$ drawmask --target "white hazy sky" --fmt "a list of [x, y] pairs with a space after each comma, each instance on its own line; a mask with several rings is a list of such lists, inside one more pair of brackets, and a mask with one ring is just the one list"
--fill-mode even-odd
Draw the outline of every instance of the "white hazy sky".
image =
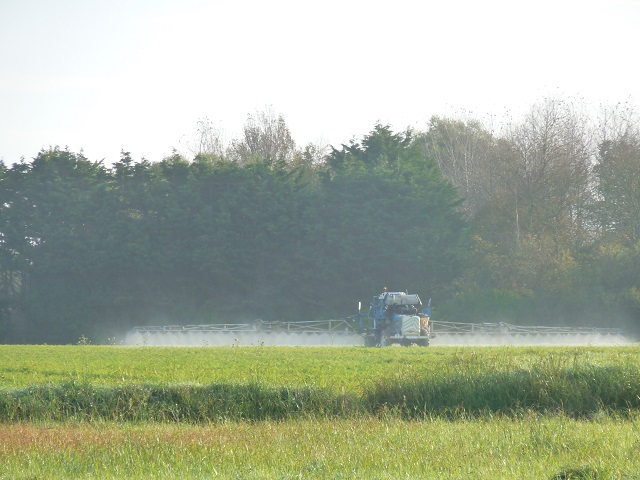
[[391, 124], [395, 129], [424, 128], [430, 116], [468, 112], [477, 117], [500, 117], [509, 112], [517, 116], [546, 95], [557, 95], [582, 98], [591, 103], [630, 101], [640, 108], [640, 0], [384, 0], [232, 0], [0, 0], [0, 157], [7, 165], [36, 155], [41, 148], [58, 145], [84, 154], [91, 160], [117, 161], [123, 148], [137, 159], [160, 160], [173, 149], [186, 150], [186, 139], [195, 135], [197, 120], [207, 118], [230, 139], [238, 135], [248, 114], [271, 107], [276, 113], [282, 113], [298, 145], [325, 142], [336, 146], [370, 131], [376, 121]]

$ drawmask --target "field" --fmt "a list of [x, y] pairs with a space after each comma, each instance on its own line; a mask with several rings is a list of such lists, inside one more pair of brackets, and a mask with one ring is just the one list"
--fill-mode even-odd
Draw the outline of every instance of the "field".
[[640, 479], [640, 347], [453, 347], [368, 349], [359, 347], [275, 347], [181, 348], [94, 346], [0, 346], [0, 478], [532, 478], [611, 478]]

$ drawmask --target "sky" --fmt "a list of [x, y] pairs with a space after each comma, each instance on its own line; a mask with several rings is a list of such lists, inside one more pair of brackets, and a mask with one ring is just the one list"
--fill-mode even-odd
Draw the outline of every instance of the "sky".
[[41, 149], [55, 146], [81, 152], [92, 161], [116, 162], [124, 149], [136, 160], [160, 161], [175, 149], [185, 153], [196, 134], [198, 120], [207, 120], [229, 140], [239, 136], [248, 115], [267, 110], [282, 114], [297, 144], [338, 145], [368, 133], [378, 121], [397, 130], [426, 128], [430, 116], [463, 115], [492, 123], [524, 114], [534, 103], [550, 96], [585, 100], [590, 105], [630, 102], [640, 111], [640, 0], [366, 0], [109, 0], [0, 0], [0, 159], [7, 165], [34, 157]]

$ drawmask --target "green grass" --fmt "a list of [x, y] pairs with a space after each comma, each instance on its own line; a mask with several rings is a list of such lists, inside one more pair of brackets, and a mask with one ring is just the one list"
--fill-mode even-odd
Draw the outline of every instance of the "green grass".
[[212, 383], [245, 383], [258, 382], [264, 385], [310, 385], [338, 392], [361, 393], [378, 383], [406, 379], [439, 377], [444, 375], [489, 372], [510, 372], [520, 369], [560, 370], [576, 366], [619, 366], [640, 364], [640, 347], [441, 347], [419, 348], [309, 347], [149, 347], [83, 346], [0, 346], [0, 386], [17, 387], [39, 384], [79, 381], [100, 385], [187, 383], [204, 385]]
[[520, 415], [522, 411], [548, 412], [580, 417], [592, 415], [602, 410], [623, 414], [635, 411], [640, 405], [639, 349], [635, 347], [605, 348], [433, 348], [429, 349], [409, 348], [366, 349], [362, 348], [275, 348], [255, 347], [233, 348], [140, 348], [69, 346], [65, 347], [0, 347], [0, 419], [11, 421], [69, 419], [147, 421], [183, 421], [197, 423], [225, 420], [285, 419], [289, 417], [375, 415], [389, 411], [407, 418], [496, 414]]
[[204, 426], [191, 426], [180, 424], [57, 424], [0, 426], [0, 478], [215, 478], [267, 479], [412, 478], [445, 479], [543, 479], [568, 478], [570, 472], [576, 474], [571, 478], [620, 479], [640, 479], [640, 460], [638, 454], [638, 419], [624, 420], [606, 417], [590, 421], [577, 421], [565, 417], [533, 415], [522, 419], [497, 418], [450, 421], [439, 419], [415, 422], [389, 418], [364, 418], [345, 420], [298, 420], [283, 422], [234, 422]]
[[69, 381], [16, 388], [0, 387], [0, 421], [56, 421], [75, 420], [98, 421], [165, 421], [195, 423], [206, 423], [230, 420], [248, 420], [253, 421], [304, 418], [352, 417], [366, 415], [394, 414], [404, 418], [423, 419], [433, 417], [457, 418], [499, 415], [518, 416], [531, 412], [552, 413], [585, 418], [604, 412], [632, 416], [640, 406], [640, 370], [634, 366], [623, 365], [597, 366], [588, 364], [559, 368], [544, 368], [540, 366], [506, 372], [480, 371], [456, 371], [427, 376], [406, 377], [374, 383], [360, 395], [353, 393], [337, 393], [331, 389], [285, 383], [279, 386], [266, 385], [259, 382], [244, 383], [178, 384], [143, 384], [99, 385], [83, 382]]
[[280, 347], [178, 348], [84, 346], [0, 346], [0, 478], [275, 478], [397, 478], [640, 479], [640, 347], [458, 348], [294, 348]]

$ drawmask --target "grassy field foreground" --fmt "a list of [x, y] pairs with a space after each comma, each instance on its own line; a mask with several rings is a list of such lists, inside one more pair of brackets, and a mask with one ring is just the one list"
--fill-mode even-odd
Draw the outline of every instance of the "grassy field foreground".
[[608, 348], [477, 348], [389, 348], [385, 349], [241, 347], [237, 348], [166, 348], [70, 347], [0, 347], [0, 419], [7, 421], [165, 421], [203, 423], [231, 420], [281, 420], [293, 418], [347, 417], [393, 413], [405, 419], [421, 419], [435, 416], [450, 418], [490, 415], [519, 415], [523, 412], [555, 413], [575, 417], [587, 418], [602, 411], [623, 415], [631, 414], [640, 408], [640, 388], [639, 349], [632, 347]]
[[551, 479], [560, 478], [640, 478], [640, 446], [638, 442], [638, 419], [624, 420], [605, 417], [589, 421], [535, 415], [520, 419], [502, 418], [448, 421], [441, 418], [418, 422], [389, 418], [365, 418], [346, 420], [294, 420], [283, 422], [236, 422], [202, 426], [171, 424], [59, 424], [49, 425], [13, 424], [0, 426], [0, 478], [242, 478], [253, 479], [420, 478], [452, 479], [483, 478]]
[[557, 479], [565, 478], [640, 479], [640, 351], [639, 347], [525, 348], [278, 348], [274, 347], [184, 348], [70, 346], [64, 347], [0, 347], [0, 478], [484, 478]]

